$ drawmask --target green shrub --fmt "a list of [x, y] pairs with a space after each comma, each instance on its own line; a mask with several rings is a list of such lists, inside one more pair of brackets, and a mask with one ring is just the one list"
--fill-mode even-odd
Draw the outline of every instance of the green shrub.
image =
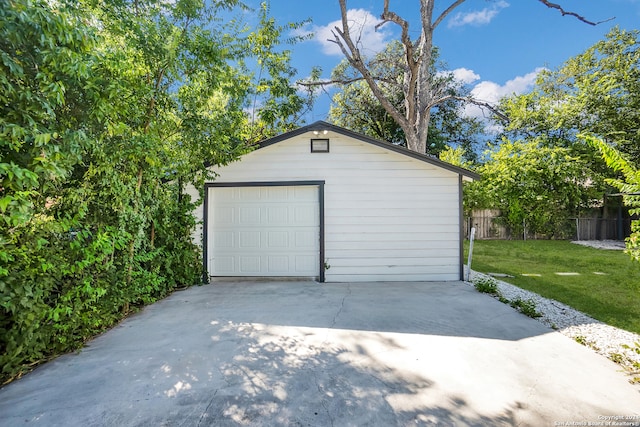
[[537, 318], [543, 315], [536, 310], [536, 304], [532, 299], [524, 300], [519, 297], [514, 300], [510, 300], [504, 297], [498, 290], [498, 283], [494, 278], [485, 276], [478, 276], [473, 282], [475, 288], [480, 292], [489, 294], [497, 298], [502, 303], [508, 304], [522, 313], [532, 318]]
[[498, 287], [497, 285], [497, 281], [491, 277], [481, 276], [473, 280], [474, 287], [480, 292], [489, 294], [494, 295], [499, 295]]
[[529, 317], [533, 318], [537, 318], [543, 315], [537, 311], [535, 302], [531, 299], [524, 300], [519, 297], [517, 299], [511, 300], [509, 304], [514, 308]]
[[[174, 2], [151, 0], [142, 15], [127, 1], [110, 2], [107, 9], [98, 2], [79, 0], [4, 0], [0, 9], [0, 284], [0, 385], [42, 361], [81, 346], [85, 341], [142, 306], [170, 294], [172, 290], [202, 282], [203, 270], [200, 251], [190, 238], [195, 226], [190, 198], [182, 196], [182, 185], [191, 182], [204, 191], [204, 181], [214, 176], [206, 167], [227, 164], [252, 149], [254, 141], [287, 131], [298, 122], [305, 103], [293, 87], [280, 84], [295, 75], [286, 52], [280, 52], [281, 35], [288, 27], [273, 26], [266, 5], [260, 9], [260, 23], [250, 34], [215, 18], [220, 10], [234, 7], [236, 2]], [[248, 70], [236, 66], [249, 58], [271, 64], [259, 80]], [[256, 90], [264, 95], [258, 121], [249, 120], [244, 108], [249, 99], [255, 99]], [[271, 83], [283, 86], [284, 90], [262, 92]]]
[[194, 221], [189, 213], [190, 206], [174, 207], [174, 213], [165, 212], [166, 224], [156, 229], [153, 248], [147, 236], [133, 256], [132, 273], [129, 282], [125, 270], [129, 254], [127, 245], [131, 238], [131, 234], [112, 226], [100, 226], [93, 229], [83, 228], [79, 222], [48, 219], [13, 231], [13, 241], [0, 246], [0, 384], [17, 376], [30, 367], [55, 355], [79, 348], [89, 338], [113, 325], [137, 307], [151, 303], [167, 295], [176, 288], [201, 283], [202, 268], [198, 248], [191, 242], [190, 235]]

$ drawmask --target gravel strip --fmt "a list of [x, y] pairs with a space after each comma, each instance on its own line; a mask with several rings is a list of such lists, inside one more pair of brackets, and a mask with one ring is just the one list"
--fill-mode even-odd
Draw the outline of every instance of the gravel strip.
[[[633, 350], [635, 343], [640, 343], [640, 335], [608, 325], [590, 317], [585, 314], [557, 301], [545, 298], [535, 293], [522, 289], [493, 277], [496, 281], [500, 295], [509, 300], [521, 299], [534, 301], [538, 312], [543, 315], [535, 320], [587, 346], [596, 352], [620, 364], [633, 373], [638, 374], [638, 368], [633, 366], [634, 362], [640, 364], [640, 355]], [[482, 277], [488, 278], [492, 277], [472, 270], [470, 276], [470, 281]], [[631, 349], [623, 348], [624, 345], [631, 347]]]

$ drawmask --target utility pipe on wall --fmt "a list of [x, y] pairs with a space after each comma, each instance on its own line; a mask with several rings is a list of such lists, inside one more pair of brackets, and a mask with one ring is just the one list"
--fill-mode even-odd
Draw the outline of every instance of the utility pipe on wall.
[[470, 237], [470, 241], [468, 257], [466, 276], [466, 281], [468, 282], [470, 278], [471, 265], [473, 248], [474, 240], [476, 230], [475, 226], [471, 228]]

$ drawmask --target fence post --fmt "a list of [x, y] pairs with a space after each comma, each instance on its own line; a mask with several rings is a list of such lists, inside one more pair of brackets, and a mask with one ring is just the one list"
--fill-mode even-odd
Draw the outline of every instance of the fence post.
[[618, 207], [617, 218], [617, 228], [616, 232], [617, 240], [624, 240], [623, 226], [622, 219], [623, 221], [622, 210], [622, 197], [619, 199], [621, 199], [620, 203]]

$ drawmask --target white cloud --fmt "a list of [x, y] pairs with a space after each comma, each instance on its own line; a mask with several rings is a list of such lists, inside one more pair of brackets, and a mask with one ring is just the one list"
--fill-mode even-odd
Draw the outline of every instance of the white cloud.
[[539, 73], [545, 69], [541, 67], [534, 70], [534, 71], [507, 81], [504, 85], [500, 85], [494, 82], [488, 81], [483, 81], [479, 83], [472, 89], [471, 94], [477, 99], [490, 103], [497, 103], [502, 97], [514, 94], [520, 94], [525, 92], [532, 88]]
[[465, 68], [459, 68], [454, 70], [440, 71], [436, 72], [436, 77], [447, 79], [451, 79], [456, 82], [465, 85], [470, 84], [480, 79], [480, 76], [473, 71]]
[[[471, 96], [476, 100], [487, 103], [491, 105], [497, 105], [500, 99], [506, 96], [523, 94], [527, 92], [533, 88], [537, 77], [545, 68], [539, 67], [533, 71], [522, 76], [518, 76], [508, 81], [503, 85], [489, 81], [482, 81], [475, 85], [471, 92]], [[487, 117], [487, 113], [478, 106], [471, 104], [467, 104], [464, 109], [464, 114], [468, 116], [482, 119]], [[494, 128], [487, 130], [498, 130]]]
[[[351, 9], [347, 11], [347, 15], [351, 37], [363, 54], [368, 55], [372, 55], [383, 50], [389, 40], [390, 32], [383, 27], [376, 31], [375, 26], [382, 21], [365, 9]], [[327, 55], [334, 55], [341, 56], [342, 54], [337, 44], [328, 40], [336, 40], [332, 32], [335, 27], [342, 28], [341, 20], [336, 20], [324, 26], [313, 25], [304, 29], [298, 33], [300, 35], [313, 33], [316, 36], [312, 39], [321, 45], [322, 52]]]
[[465, 84], [470, 84], [480, 79], [480, 76], [473, 71], [465, 68], [459, 68], [452, 71], [453, 76], [455, 80], [461, 82]]
[[491, 22], [496, 15], [503, 9], [509, 6], [508, 2], [502, 0], [497, 2], [490, 7], [485, 8], [481, 10], [465, 13], [456, 13], [448, 22], [448, 28], [468, 25], [474, 25], [476, 26], [485, 25]]

